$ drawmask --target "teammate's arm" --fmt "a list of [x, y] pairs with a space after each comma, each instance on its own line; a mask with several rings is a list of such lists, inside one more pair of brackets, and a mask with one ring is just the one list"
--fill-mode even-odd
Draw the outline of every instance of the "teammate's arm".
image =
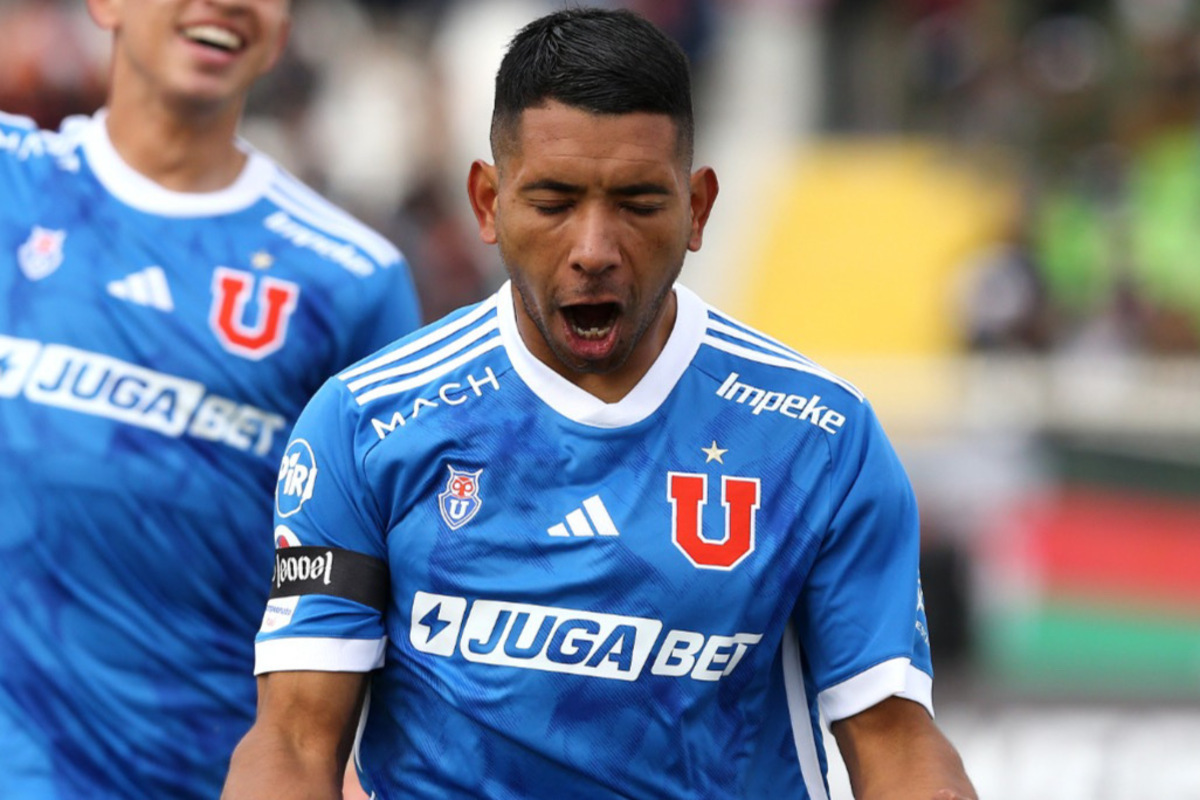
[[956, 750], [934, 723], [926, 709], [919, 703], [893, 696], [859, 713], [832, 723], [831, 727], [846, 765], [854, 795], [859, 800], [978, 800]]
[[271, 672], [258, 678], [259, 703], [256, 721], [233, 753], [222, 800], [341, 800], [344, 770], [352, 745], [366, 686], [366, 676], [360, 672]]

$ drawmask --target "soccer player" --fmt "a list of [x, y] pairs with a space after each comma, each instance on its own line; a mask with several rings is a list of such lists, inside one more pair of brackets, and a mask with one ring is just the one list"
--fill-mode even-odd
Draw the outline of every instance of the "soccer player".
[[275, 583], [257, 643], [260, 702], [256, 724], [234, 753], [226, 799], [336, 798], [339, 770], [352, 750], [365, 790], [385, 798], [826, 798], [819, 709], [831, 722], [859, 797], [973, 798], [959, 755], [932, 722], [930, 656], [918, 578], [917, 513], [909, 482], [866, 400], [852, 385], [708, 305], [677, 282], [686, 251], [698, 249], [719, 186], [712, 168], [692, 169], [693, 130], [688, 68], [683, 54], [653, 26], [630, 13], [574, 8], [543, 17], [518, 32], [499, 69], [492, 129], [493, 164], [475, 162], [467, 183], [483, 240], [497, 244], [511, 279], [496, 295], [403, 339], [331, 379], [310, 402], [294, 429], [277, 485]]
[[254, 718], [253, 639], [266, 597], [273, 549], [260, 533], [270, 527], [272, 492], [290, 428], [308, 398], [330, 375], [418, 326], [418, 309], [407, 266], [391, 244], [308, 189], [234, 135], [248, 89], [281, 53], [289, 26], [288, 0], [88, 0], [93, 19], [114, 35], [107, 109], [50, 133], [12, 115], [0, 119], [0, 797], [10, 800], [213, 800], [220, 792], [230, 754]]

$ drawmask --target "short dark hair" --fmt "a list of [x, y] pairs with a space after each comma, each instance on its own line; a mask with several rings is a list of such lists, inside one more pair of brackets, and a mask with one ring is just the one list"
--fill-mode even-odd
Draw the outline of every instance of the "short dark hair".
[[504, 144], [511, 144], [523, 111], [553, 100], [594, 114], [659, 113], [669, 116], [677, 127], [681, 156], [690, 168], [693, 153], [694, 131], [690, 72], [686, 55], [678, 45], [647, 20], [630, 11], [589, 8], [567, 8], [542, 17], [522, 28], [510, 43], [497, 74], [491, 132], [492, 155], [498, 158]]

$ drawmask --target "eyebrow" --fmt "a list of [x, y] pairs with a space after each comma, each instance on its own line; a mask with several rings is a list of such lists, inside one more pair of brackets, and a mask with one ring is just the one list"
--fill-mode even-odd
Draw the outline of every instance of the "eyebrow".
[[619, 196], [628, 197], [646, 195], [668, 195], [672, 193], [669, 188], [661, 184], [650, 182], [615, 187], [611, 192]]
[[583, 191], [582, 187], [555, 180], [547, 179], [542, 179], [529, 182], [520, 187], [520, 192], [543, 191], [547, 191], [565, 194], [576, 194]]
[[[584, 192], [584, 187], [551, 179], [542, 179], [529, 182], [520, 187], [520, 192], [547, 191], [563, 194], [580, 194]], [[669, 188], [661, 184], [652, 182], [645, 182], [614, 187], [609, 193], [623, 197], [631, 197], [649, 195], [667, 195], [671, 193]]]

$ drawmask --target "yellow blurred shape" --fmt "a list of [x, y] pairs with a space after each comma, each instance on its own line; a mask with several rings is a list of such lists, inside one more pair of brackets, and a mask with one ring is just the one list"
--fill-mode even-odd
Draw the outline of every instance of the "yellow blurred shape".
[[767, 195], [761, 254], [746, 277], [740, 318], [819, 360], [835, 362], [845, 357], [940, 355], [959, 349], [961, 337], [954, 311], [954, 275], [972, 255], [1005, 233], [1012, 218], [1014, 193], [1011, 179], [987, 178], [969, 162], [941, 147], [920, 141], [836, 140], [809, 148], [782, 170], [780, 187]]

